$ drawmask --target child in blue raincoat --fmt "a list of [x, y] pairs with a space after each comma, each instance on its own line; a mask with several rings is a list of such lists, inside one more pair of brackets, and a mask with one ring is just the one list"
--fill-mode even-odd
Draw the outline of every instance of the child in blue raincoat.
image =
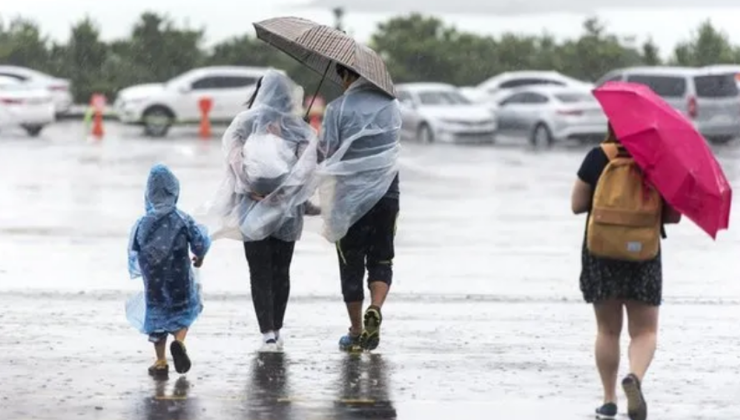
[[151, 376], [166, 375], [170, 370], [165, 356], [168, 334], [175, 336], [170, 348], [176, 372], [183, 373], [189, 371], [191, 364], [184, 342], [188, 329], [201, 312], [202, 306], [191, 265], [190, 250], [194, 255], [192, 262], [195, 267], [200, 267], [211, 243], [205, 227], [197, 224], [192, 217], [177, 209], [176, 205], [179, 197], [179, 181], [165, 165], [157, 164], [150, 171], [145, 196], [146, 214], [137, 221], [132, 230], [128, 248], [130, 274], [132, 278], [143, 277], [145, 308], [142, 321], [134, 321], [129, 313], [131, 322], [155, 344], [156, 362], [148, 369]]

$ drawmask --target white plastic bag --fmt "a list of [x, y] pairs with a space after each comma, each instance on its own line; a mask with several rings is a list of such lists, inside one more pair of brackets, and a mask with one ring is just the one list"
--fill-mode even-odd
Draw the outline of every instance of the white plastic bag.
[[243, 164], [244, 170], [250, 190], [265, 197], [281, 185], [291, 170], [297, 159], [295, 151], [291, 149], [289, 143], [274, 134], [265, 133], [250, 135], [244, 145], [243, 150]]

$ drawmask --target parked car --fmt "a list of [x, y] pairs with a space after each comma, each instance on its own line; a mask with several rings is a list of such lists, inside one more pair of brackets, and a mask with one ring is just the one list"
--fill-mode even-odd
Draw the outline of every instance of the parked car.
[[70, 83], [68, 80], [59, 78], [31, 69], [22, 67], [5, 65], [0, 65], [0, 76], [12, 78], [20, 82], [34, 85], [36, 87], [42, 87], [49, 91], [52, 96], [56, 115], [62, 115], [68, 113], [73, 104], [73, 98], [70, 89]]
[[644, 84], [649, 87], [676, 109], [688, 117], [694, 124], [699, 132], [711, 142], [724, 143], [740, 136], [740, 94], [735, 76], [732, 72], [680, 67], [640, 67], [615, 70], [608, 73], [596, 83], [600, 85], [608, 81], [624, 81]]
[[518, 89], [499, 102], [497, 111], [498, 133], [503, 136], [522, 137], [527, 138], [534, 146], [549, 145], [559, 141], [570, 140], [590, 141], [604, 139], [607, 129], [607, 119], [601, 107], [588, 89], [550, 85], [537, 85]]
[[491, 143], [495, 140], [496, 123], [495, 116], [492, 111], [483, 105], [473, 103], [461, 94], [456, 87], [447, 84], [435, 83], [411, 83], [396, 85], [398, 99], [401, 105], [402, 121], [402, 138], [413, 139], [426, 143], [437, 141], [451, 143]]
[[508, 96], [514, 89], [530, 86], [541, 85], [567, 86], [585, 88], [592, 88], [591, 84], [570, 77], [554, 71], [514, 71], [512, 72], [505, 72], [488, 79], [477, 86], [474, 90], [466, 89], [467, 96], [479, 102], [494, 104], [498, 103], [504, 96]]
[[172, 125], [199, 122], [202, 115], [198, 104], [201, 98], [208, 97], [212, 99], [213, 105], [210, 115], [211, 122], [218, 123], [228, 122], [241, 111], [252, 92], [258, 79], [266, 72], [267, 68], [226, 66], [195, 68], [164, 83], [145, 84], [125, 88], [118, 93], [114, 107], [120, 121], [127, 124], [144, 126], [145, 133], [150, 136], [159, 137], [165, 136]]
[[15, 78], [0, 76], [0, 128], [17, 126], [21, 127], [32, 137], [39, 136], [44, 127], [55, 121], [55, 108], [52, 95], [46, 88], [24, 83]]

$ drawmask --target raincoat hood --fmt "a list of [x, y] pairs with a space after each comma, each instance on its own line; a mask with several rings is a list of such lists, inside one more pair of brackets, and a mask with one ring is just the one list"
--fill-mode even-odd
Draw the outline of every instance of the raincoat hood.
[[275, 70], [271, 69], [263, 75], [260, 87], [256, 95], [252, 108], [263, 106], [269, 107], [279, 112], [287, 114], [299, 113], [302, 102], [303, 91], [302, 88], [294, 84], [289, 78]]
[[156, 164], [151, 168], [146, 188], [145, 200], [146, 212], [149, 214], [153, 213], [158, 214], [165, 214], [175, 210], [179, 196], [180, 188], [178, 180], [168, 167], [162, 164]]

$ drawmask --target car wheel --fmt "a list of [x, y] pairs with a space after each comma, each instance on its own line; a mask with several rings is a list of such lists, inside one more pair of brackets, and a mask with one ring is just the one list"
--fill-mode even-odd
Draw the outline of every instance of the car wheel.
[[41, 125], [24, 125], [22, 128], [25, 130], [30, 137], [38, 137], [45, 126]]
[[533, 147], [542, 147], [546, 146], [551, 147], [554, 141], [551, 133], [548, 127], [542, 123], [538, 123], [535, 127], [530, 137], [530, 142]]
[[422, 123], [419, 127], [417, 131], [417, 140], [422, 143], [429, 144], [434, 142], [434, 134], [430, 127], [427, 123]]
[[167, 108], [159, 106], [155, 106], [147, 109], [143, 114], [144, 130], [146, 135], [152, 137], [162, 137], [166, 136], [174, 121], [174, 114]]

